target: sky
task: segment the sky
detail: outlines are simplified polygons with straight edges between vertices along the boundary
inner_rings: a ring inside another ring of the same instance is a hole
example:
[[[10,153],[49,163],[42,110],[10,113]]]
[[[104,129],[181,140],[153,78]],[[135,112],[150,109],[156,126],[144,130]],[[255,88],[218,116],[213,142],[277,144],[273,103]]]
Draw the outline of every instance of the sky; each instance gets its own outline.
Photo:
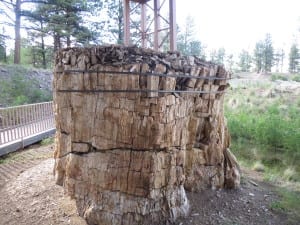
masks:
[[[287,55],[295,36],[300,28],[300,0],[176,0],[177,23],[183,28],[187,16],[191,16],[194,20],[195,26],[195,38],[200,41],[205,45],[208,52],[212,49],[225,48],[227,54],[233,53],[236,57],[242,49],[248,50],[252,54],[256,42],[260,40],[264,39],[266,33],[270,33],[273,39],[274,49],[283,48]],[[300,30],[298,33],[298,42],[300,46]],[[8,46],[13,46],[13,40]],[[13,29],[9,31],[13,36]],[[26,35],[23,32],[23,37]]]
[[[194,18],[196,33],[196,38],[206,45],[208,49],[224,47],[226,51],[234,53],[243,49],[252,51],[257,41],[264,39],[266,33],[270,33],[272,37],[275,48],[283,48],[288,50],[298,29],[300,29],[300,0],[176,0],[177,22],[179,26],[183,26],[186,17],[190,16]]]

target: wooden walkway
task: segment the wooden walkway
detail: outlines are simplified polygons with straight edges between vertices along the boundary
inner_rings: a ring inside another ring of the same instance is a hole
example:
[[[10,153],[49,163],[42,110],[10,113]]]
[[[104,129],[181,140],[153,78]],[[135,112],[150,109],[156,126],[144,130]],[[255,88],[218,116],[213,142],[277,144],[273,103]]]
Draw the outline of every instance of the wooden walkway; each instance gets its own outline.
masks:
[[[13,107],[3,108],[0,109],[0,156],[4,155],[11,152],[21,149],[31,144],[39,141],[55,133],[54,117],[53,108],[53,102],[43,102],[45,103],[40,103]]]

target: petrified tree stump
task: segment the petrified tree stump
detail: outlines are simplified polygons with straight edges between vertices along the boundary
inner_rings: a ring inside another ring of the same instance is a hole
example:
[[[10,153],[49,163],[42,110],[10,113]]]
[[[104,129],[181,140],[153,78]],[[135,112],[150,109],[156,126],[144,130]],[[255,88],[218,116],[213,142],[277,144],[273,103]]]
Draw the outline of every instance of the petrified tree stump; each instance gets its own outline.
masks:
[[[229,76],[223,67],[208,63],[193,57],[183,57],[176,53],[160,53],[135,47],[111,46],[101,46],[89,48],[69,48],[59,51],[56,57],[54,76],[54,98],[56,117],[56,127],[55,174],[57,184],[64,185],[67,194],[76,199],[79,214],[85,218],[89,224],[163,224],[168,220],[172,221],[187,214],[189,207],[184,188],[195,191],[207,188],[223,188],[228,182],[232,188],[239,184],[239,175],[234,157],[228,149],[230,141],[223,114],[223,98]]]

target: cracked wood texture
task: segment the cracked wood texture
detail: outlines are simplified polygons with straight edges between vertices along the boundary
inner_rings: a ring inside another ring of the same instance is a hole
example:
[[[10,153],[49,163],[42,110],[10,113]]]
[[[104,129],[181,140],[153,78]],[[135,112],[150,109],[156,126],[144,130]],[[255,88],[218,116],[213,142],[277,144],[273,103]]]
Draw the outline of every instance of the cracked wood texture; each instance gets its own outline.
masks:
[[[182,56],[177,52],[161,53],[133,46],[127,47],[114,45],[85,48],[67,48],[58,52],[55,59],[54,80],[54,101],[57,132],[55,146],[55,171],[56,183],[64,186],[66,193],[76,199],[78,212],[91,225],[107,225],[164,224],[175,221],[177,217],[187,215],[190,207],[184,190],[199,191],[209,188],[237,187],[239,183],[239,168],[235,158],[229,149],[230,139],[223,113],[224,90],[228,87],[227,80],[230,74],[221,66],[205,62],[193,56]],[[184,75],[190,77],[154,76],[144,75],[150,73],[169,75]],[[150,92],[116,92],[112,90],[153,90]],[[207,93],[175,93],[179,91],[204,91]],[[155,90],[167,90],[167,93],[160,93]],[[211,79],[194,79],[199,76]],[[108,90],[113,92],[102,92]]]

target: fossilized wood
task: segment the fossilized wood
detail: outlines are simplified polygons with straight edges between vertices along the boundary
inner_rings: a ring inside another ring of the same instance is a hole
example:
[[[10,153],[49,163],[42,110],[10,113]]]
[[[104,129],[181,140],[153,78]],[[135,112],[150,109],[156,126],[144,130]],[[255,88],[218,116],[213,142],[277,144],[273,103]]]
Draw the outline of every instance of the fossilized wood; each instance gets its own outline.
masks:
[[[189,207],[184,188],[194,191],[200,191],[207,188],[237,187],[239,182],[237,171],[237,163],[228,150],[230,139],[223,113],[223,101],[224,93],[213,93],[216,91],[225,90],[228,86],[226,80],[196,79],[198,77],[217,77],[229,79],[229,75],[223,67],[205,62],[195,57],[184,57],[175,52],[161,53],[135,47],[126,47],[113,45],[88,48],[69,48],[59,51],[55,59],[54,84],[54,94],[56,125],[57,130],[55,156],[56,160],[55,173],[57,183],[64,186],[66,193],[76,199],[78,211],[90,224],[163,224],[169,220],[174,221],[177,217],[186,215]],[[177,90],[190,90],[208,91],[212,93],[173,93]],[[162,77],[146,75],[151,74],[185,75],[194,77]],[[150,92],[115,92],[117,90],[153,90]],[[168,90],[168,93],[159,93],[155,90]],[[76,90],[76,92],[64,92],[60,90]],[[111,92],[100,92],[99,90],[115,90]],[[120,75],[113,72],[125,72]]]
[[[225,187],[230,188],[238,188],[240,184],[240,176],[241,170],[236,158],[231,152],[229,148],[228,148],[224,151],[225,163],[225,168],[224,166],[225,174]]]

